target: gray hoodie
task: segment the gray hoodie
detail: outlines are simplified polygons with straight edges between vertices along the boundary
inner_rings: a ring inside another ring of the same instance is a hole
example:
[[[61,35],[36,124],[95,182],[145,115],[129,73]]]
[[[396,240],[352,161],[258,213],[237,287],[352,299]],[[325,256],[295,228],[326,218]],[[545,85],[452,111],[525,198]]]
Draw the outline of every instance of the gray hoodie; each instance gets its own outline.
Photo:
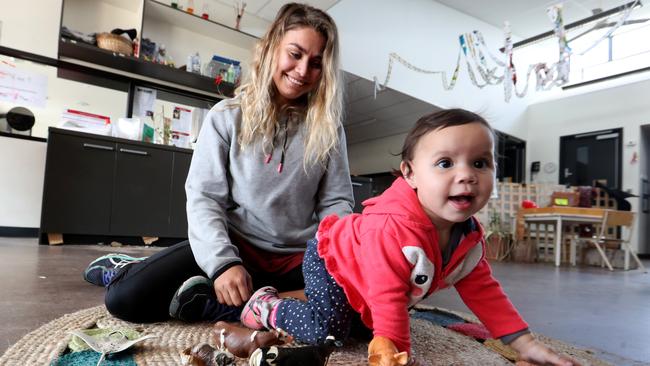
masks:
[[[332,151],[325,165],[303,166],[304,144],[304,124],[299,124],[288,130],[286,137],[286,146],[282,173],[278,172],[285,137],[284,128],[277,134],[271,159],[267,164],[261,146],[248,146],[243,152],[236,141],[241,122],[241,110],[236,99],[222,100],[210,110],[203,123],[194,152],[185,187],[187,198],[187,211],[190,243],[196,262],[209,277],[214,279],[230,267],[241,263],[236,246],[231,243],[228,233],[231,229],[252,245],[269,252],[288,253],[303,251],[307,240],[314,237],[319,221],[329,214],[337,214],[342,217],[352,212],[353,199],[344,132],[340,125],[338,132],[340,137],[336,151]]]

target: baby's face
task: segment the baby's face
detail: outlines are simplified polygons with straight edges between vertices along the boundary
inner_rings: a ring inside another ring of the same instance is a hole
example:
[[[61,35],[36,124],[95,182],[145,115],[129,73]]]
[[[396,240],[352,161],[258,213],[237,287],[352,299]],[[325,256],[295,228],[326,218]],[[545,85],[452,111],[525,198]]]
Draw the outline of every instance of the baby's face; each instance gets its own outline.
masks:
[[[415,148],[413,161],[410,163],[412,171],[406,179],[410,186],[415,189],[421,205],[434,224],[439,229],[449,228],[454,223],[463,222],[482,208],[488,201],[492,192],[495,172],[494,155],[494,140],[489,130],[482,124],[475,122],[469,124],[448,127],[430,132],[421,137]]]

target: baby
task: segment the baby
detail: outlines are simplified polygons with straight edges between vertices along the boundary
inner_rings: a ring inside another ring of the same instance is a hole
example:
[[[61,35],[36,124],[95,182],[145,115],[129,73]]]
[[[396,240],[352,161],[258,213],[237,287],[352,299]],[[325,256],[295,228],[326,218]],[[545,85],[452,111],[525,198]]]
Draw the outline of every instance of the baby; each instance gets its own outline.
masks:
[[[348,336],[352,318],[357,312],[366,326],[373,330],[374,338],[371,345],[381,342],[383,347],[410,354],[409,308],[437,290],[454,286],[463,300],[492,334],[519,352],[521,360],[544,365],[576,365],[575,361],[559,355],[538,341],[530,334],[528,327],[493,276],[485,255],[484,231],[474,215],[486,204],[493,190],[495,171],[494,147],[495,143],[494,131],[481,116],[461,109],[450,109],[433,113],[420,118],[407,136],[403,146],[399,178],[381,195],[365,201],[363,213],[345,217],[329,216],[320,223],[316,238],[308,242],[303,264],[306,301],[279,298],[275,289],[267,286],[258,290],[245,305],[241,318],[243,324],[253,329],[282,329],[299,341],[312,344],[322,342],[329,334],[341,340]],[[407,363],[403,357],[396,356],[399,364]],[[369,358],[374,365],[380,361]]]

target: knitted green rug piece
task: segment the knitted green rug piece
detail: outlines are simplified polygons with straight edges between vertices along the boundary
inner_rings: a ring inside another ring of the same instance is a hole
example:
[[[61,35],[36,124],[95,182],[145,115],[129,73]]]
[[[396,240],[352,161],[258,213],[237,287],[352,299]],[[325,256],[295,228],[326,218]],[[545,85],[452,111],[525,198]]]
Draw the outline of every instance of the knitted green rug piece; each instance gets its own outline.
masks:
[[[97,365],[101,354],[91,350],[86,350],[84,351],[76,352],[64,354],[51,364],[51,366],[80,366]],[[137,366],[134,360],[133,355],[129,352],[122,352],[122,353],[110,355],[103,360],[101,364],[103,366]]]

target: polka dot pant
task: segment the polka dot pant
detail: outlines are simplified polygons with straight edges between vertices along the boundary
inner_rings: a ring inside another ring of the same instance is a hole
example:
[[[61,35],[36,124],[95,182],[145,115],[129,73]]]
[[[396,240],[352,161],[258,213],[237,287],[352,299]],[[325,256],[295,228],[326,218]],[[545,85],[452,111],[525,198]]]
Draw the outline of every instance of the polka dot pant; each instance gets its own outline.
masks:
[[[327,272],[323,259],[318,256],[317,249],[318,243],[316,239],[312,239],[307,242],[307,248],[303,261],[303,272],[305,283],[305,294],[308,300],[307,302],[298,300],[285,300],[280,303],[276,317],[276,327],[285,330],[297,340],[304,343],[313,344],[321,343],[328,335],[332,335],[338,340],[344,341],[348,336],[354,311],[350,306],[343,290],[335,281],[333,277]]]

